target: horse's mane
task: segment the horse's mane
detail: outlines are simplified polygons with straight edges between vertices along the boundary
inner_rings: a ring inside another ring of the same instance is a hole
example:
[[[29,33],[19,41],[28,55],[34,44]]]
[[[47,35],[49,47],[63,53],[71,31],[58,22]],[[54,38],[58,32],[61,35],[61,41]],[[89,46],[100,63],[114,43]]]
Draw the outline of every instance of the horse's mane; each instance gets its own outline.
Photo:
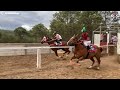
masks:
[[[46,37],[47,39],[47,43],[50,44],[54,43],[54,39],[53,39],[48,36]]]
[[[75,46],[80,45],[85,48],[86,48],[83,42],[79,41],[75,44]]]
[[[48,36],[46,37],[48,41],[52,40],[53,39]]]

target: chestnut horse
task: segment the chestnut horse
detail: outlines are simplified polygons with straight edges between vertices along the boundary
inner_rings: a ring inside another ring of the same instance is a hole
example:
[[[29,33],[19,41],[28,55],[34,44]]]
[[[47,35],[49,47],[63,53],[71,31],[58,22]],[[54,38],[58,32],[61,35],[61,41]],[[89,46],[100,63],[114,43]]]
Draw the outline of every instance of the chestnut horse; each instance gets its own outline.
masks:
[[[90,59],[92,61],[92,65],[91,65],[88,67],[89,69],[92,68],[95,62],[94,57],[96,58],[98,63],[97,67],[98,71],[100,68],[100,64],[101,60],[100,59],[102,50],[104,50],[102,48],[95,45],[92,46],[95,46],[95,52],[89,52],[88,48],[85,46],[84,45],[82,41],[81,43],[79,39],[80,35],[74,35],[74,36],[70,38],[70,39],[67,43],[67,45],[71,46],[75,46],[74,54],[75,55],[71,58],[70,63],[72,63],[72,59],[78,59],[77,64],[80,65],[79,62],[80,61],[84,59]]]
[[[47,43],[51,46],[49,47],[55,46],[59,46],[55,44],[55,40],[50,38],[51,37],[43,37],[45,38],[41,40],[41,44],[46,43]],[[56,56],[59,57],[57,51],[58,50],[62,49],[64,51],[66,52],[64,52],[62,58],[66,53],[69,54],[70,52],[69,48],[51,48],[55,53]],[[67,43],[68,42],[62,41],[62,45],[58,45],[61,46],[68,46]]]

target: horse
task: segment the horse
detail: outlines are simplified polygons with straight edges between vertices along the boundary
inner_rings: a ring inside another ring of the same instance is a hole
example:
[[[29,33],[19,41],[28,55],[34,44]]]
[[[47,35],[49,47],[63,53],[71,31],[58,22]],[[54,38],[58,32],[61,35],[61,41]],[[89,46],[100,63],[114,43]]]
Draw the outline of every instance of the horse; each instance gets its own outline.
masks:
[[[94,67],[93,66],[95,62],[94,57],[97,59],[98,66],[97,64],[96,69],[99,70],[100,68],[101,59],[100,61],[101,53],[103,50],[102,48],[95,45],[91,45],[94,46],[95,51],[94,52],[90,52],[90,50],[88,50],[88,48],[84,45],[82,40],[79,40],[80,35],[76,34],[78,35],[75,35],[69,39],[69,42],[68,40],[67,45],[71,46],[75,46],[74,52],[74,56],[71,58],[70,63],[70,64],[73,63],[72,59],[78,59],[76,63],[76,64],[80,65],[79,62],[80,61],[84,60],[85,59],[90,59],[92,61],[92,65],[91,65],[88,67],[86,68],[90,69]]]
[[[68,43],[64,41],[63,40],[61,45],[56,45],[55,43],[55,39],[51,39],[50,37],[45,37],[41,40],[41,44],[46,43],[47,43],[51,46],[49,47],[56,46],[69,46],[66,44]],[[59,57],[58,54],[58,52],[57,51],[61,49],[66,52],[63,53],[63,56],[61,58],[66,54],[69,55],[70,53],[70,52],[69,48],[51,48],[54,52],[57,57]]]

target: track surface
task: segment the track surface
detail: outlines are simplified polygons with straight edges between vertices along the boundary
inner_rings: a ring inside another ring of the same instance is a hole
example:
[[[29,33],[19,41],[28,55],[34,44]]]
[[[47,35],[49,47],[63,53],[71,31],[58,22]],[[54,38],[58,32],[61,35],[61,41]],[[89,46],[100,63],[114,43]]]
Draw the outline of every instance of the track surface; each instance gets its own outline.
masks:
[[[36,66],[36,55],[18,56],[1,56],[0,59],[0,79],[120,79],[120,64],[117,62],[116,57],[117,56],[110,56],[102,57],[101,60],[101,66],[100,70],[91,69],[87,69],[88,66],[91,65],[92,62],[88,59],[84,60],[85,61],[80,62],[81,66],[77,66],[75,65],[71,66],[67,65],[69,64],[70,57],[71,59],[72,54],[69,55],[66,60],[61,59],[57,60],[55,56],[55,54],[43,54],[42,57],[42,69],[37,69]]]

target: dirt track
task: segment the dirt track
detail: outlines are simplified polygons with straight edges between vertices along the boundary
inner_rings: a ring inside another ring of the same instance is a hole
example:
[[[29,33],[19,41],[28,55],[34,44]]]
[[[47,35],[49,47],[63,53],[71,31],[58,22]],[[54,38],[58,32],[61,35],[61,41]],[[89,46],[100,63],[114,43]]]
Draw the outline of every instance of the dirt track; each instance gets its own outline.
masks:
[[[81,62],[81,66],[74,66],[74,68],[68,65],[70,59],[72,55],[71,55],[65,60],[59,59],[61,60],[56,60],[55,54],[45,54],[47,55],[42,55],[42,69],[40,70],[36,68],[36,55],[20,56],[4,56],[0,57],[0,79],[120,79],[120,64],[118,64],[118,63],[115,56],[111,56],[103,57],[101,58],[102,62],[101,61],[101,66],[100,70],[90,69],[86,69],[90,64],[91,66],[91,61],[87,59]]]

